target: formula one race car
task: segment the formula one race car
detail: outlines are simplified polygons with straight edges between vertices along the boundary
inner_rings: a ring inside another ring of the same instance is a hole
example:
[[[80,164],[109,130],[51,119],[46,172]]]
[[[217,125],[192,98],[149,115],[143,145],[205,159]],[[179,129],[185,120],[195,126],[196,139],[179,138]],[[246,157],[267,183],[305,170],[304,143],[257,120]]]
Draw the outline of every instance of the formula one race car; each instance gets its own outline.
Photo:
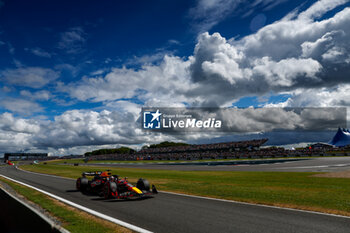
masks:
[[[93,194],[98,195],[107,199],[111,198],[124,199],[134,197],[139,198],[148,196],[154,194],[158,193],[156,188],[153,184],[151,191],[149,182],[145,179],[140,178],[137,182],[136,187],[128,182],[127,178],[120,179],[118,175],[112,175],[108,170],[103,172],[99,171],[89,172],[83,172],[81,177],[76,180],[76,188],[83,193],[88,194]],[[87,176],[94,176],[90,181]]]
[[[10,161],[10,160],[6,160],[5,163],[12,166],[15,164]]]

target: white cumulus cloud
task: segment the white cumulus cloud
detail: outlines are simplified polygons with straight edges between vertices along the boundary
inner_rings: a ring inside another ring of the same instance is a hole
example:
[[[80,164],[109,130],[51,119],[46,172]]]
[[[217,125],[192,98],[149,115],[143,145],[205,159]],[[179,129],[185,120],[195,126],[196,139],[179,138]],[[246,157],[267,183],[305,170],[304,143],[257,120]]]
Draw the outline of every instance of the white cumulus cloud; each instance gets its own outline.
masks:
[[[350,8],[340,8],[346,1],[320,0],[303,12],[295,12],[280,20],[261,28],[257,32],[240,39],[225,38],[218,33],[209,34],[207,31],[199,35],[193,54],[188,57],[179,57],[172,55],[165,55],[158,64],[146,63],[138,69],[120,67],[104,72],[97,72],[78,81],[67,84],[61,83],[57,86],[57,91],[68,93],[73,100],[102,103],[103,107],[95,111],[72,110],[56,116],[54,120],[27,121],[8,114],[0,116],[0,146],[12,142],[20,148],[34,148],[67,151],[71,148],[85,148],[89,146],[153,143],[168,139],[187,139],[192,136],[195,140],[198,135],[173,136],[157,134],[150,135],[139,128],[138,109],[142,106],[226,106],[243,97],[267,95],[271,93],[286,93],[291,95],[290,99],[278,105],[295,107],[304,106],[327,107],[336,106],[350,106],[349,98],[350,85],[348,76],[350,69]],[[1,71],[1,79],[9,86],[14,85],[35,88],[42,88],[60,75],[53,70],[33,67],[20,67]],[[306,112],[300,117],[290,113],[278,118],[274,117],[272,110],[240,122],[241,131],[247,130],[257,120],[265,121],[257,125],[260,131],[271,129],[271,125],[281,124],[294,129],[306,119],[312,119],[316,115]],[[207,1],[200,1],[193,11],[199,19],[207,12],[211,12],[205,27],[210,27],[216,23],[215,15],[228,15],[225,8],[235,1]],[[62,34],[60,48],[69,51],[79,51],[86,40],[83,29],[75,28]],[[40,106],[28,100],[5,99],[0,102],[2,106],[14,112],[40,110]],[[22,95],[34,100],[50,98],[50,93],[22,91]],[[338,8],[338,12],[326,18],[321,18],[331,10]],[[265,1],[272,5],[273,1]]]
[[[41,88],[53,81],[59,77],[59,72],[55,71],[51,69],[39,67],[19,67],[17,68],[11,69],[7,69],[0,71],[0,78],[6,82],[6,83],[18,86],[28,87],[35,88]]]
[[[330,87],[343,83],[349,82],[348,75],[350,59],[350,8],[341,9],[331,17],[316,21],[324,14],[338,6],[342,5],[345,1],[338,1],[332,2],[325,0],[316,3],[306,10],[292,17],[284,18],[262,28],[257,32],[240,39],[226,39],[218,33],[210,34],[206,32],[199,35],[193,55],[186,58],[182,58],[166,54],[160,64],[144,64],[141,69],[123,68],[115,68],[105,75],[90,77],[85,77],[80,81],[61,87],[62,91],[69,93],[71,97],[84,101],[107,102],[122,99],[135,98],[140,100],[146,104],[175,105],[188,104],[192,106],[226,106],[245,96],[258,96],[296,90],[300,88],[313,88]],[[202,1],[204,9],[211,9],[213,3],[209,1]]]

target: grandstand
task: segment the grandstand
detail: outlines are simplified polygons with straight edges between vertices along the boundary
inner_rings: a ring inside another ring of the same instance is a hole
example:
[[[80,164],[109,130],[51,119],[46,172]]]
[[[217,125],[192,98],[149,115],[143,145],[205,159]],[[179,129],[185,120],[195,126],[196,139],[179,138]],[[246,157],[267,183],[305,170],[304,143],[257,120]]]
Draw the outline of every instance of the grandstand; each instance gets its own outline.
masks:
[[[260,147],[269,140],[267,139],[260,139],[258,140],[252,140],[220,143],[208,144],[179,145],[171,146],[161,146],[161,143],[157,146],[143,147],[140,151],[129,153],[118,153],[94,155],[89,156],[89,159],[94,160],[116,160],[120,161],[129,160],[190,160],[213,159],[223,159],[246,158],[266,158],[289,157],[325,156],[344,155],[348,155],[348,150],[350,150],[350,146],[338,148],[325,143],[317,143],[303,148],[299,148],[291,150],[273,146],[264,148]]]
[[[47,159],[48,155],[47,153],[6,153],[4,154],[4,158],[5,162],[7,160],[42,160]]]
[[[208,144],[187,145],[183,146],[162,147],[156,148],[145,148],[135,153],[125,154],[114,154],[96,155],[90,156],[91,159],[102,160],[181,160],[204,159],[230,158],[243,157],[248,157],[248,154],[254,151],[259,151],[260,146],[267,142],[268,139],[261,139],[257,140],[241,141],[235,142],[231,142]]]
[[[230,142],[210,144],[200,144],[196,145],[178,146],[170,147],[150,148],[146,148],[140,151],[139,152],[139,153],[144,154],[159,154],[168,153],[191,152],[214,151],[225,151],[230,150],[228,151],[236,150],[234,151],[249,150],[255,150],[259,149],[260,146],[265,143],[269,139],[263,139],[259,140],[244,141],[234,142]]]

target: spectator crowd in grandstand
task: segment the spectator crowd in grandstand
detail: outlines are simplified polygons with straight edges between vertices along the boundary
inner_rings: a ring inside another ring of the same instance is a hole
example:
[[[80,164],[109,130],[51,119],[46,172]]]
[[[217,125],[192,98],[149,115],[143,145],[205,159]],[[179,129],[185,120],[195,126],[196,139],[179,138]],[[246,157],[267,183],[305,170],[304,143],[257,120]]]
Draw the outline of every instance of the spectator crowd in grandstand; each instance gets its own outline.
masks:
[[[326,153],[341,152],[341,149],[329,147],[319,148],[314,148],[308,147],[295,150],[288,150],[281,147],[275,147],[259,148],[269,139],[258,139],[260,140],[255,140],[232,142],[209,144],[187,145],[156,147],[145,147],[139,151],[125,154],[118,153],[97,155],[90,156],[89,158],[93,160],[169,160],[190,160],[213,159],[242,158],[263,158],[286,157],[319,156],[326,155]]]
[[[86,161],[91,160],[115,160],[120,161],[131,160],[190,160],[213,159],[253,158],[295,157],[337,155],[350,155],[350,145],[343,147],[335,147],[326,143],[316,143],[305,148],[291,149],[285,149],[282,147],[276,147],[274,146],[261,148],[261,146],[269,140],[267,139],[255,140],[207,144],[190,144],[170,142],[164,142],[143,147],[139,152],[127,147],[108,149],[101,149],[94,151],[85,153],[85,157]],[[83,158],[83,155],[69,155],[65,156],[51,156],[43,158],[36,158],[36,160],[72,159]]]

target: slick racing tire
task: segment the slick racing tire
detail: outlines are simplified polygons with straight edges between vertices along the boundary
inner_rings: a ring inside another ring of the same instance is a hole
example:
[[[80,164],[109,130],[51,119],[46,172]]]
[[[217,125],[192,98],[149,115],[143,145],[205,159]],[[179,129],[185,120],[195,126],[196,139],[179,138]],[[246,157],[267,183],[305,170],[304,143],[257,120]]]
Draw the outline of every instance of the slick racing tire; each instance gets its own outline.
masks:
[[[79,178],[78,178],[76,182],[76,186],[77,190],[82,191],[80,192],[85,192],[87,190],[89,181],[88,180],[87,178],[83,177]]]
[[[149,182],[145,179],[140,178],[137,183],[136,187],[141,190],[150,191],[150,186]]]
[[[106,199],[110,199],[112,196],[111,192],[112,192],[111,188],[111,184],[112,183],[109,182],[105,183],[105,184],[103,188],[103,197]],[[115,184],[114,181],[113,183]]]
[[[76,181],[76,188],[79,192],[81,189],[81,178],[78,178]]]

